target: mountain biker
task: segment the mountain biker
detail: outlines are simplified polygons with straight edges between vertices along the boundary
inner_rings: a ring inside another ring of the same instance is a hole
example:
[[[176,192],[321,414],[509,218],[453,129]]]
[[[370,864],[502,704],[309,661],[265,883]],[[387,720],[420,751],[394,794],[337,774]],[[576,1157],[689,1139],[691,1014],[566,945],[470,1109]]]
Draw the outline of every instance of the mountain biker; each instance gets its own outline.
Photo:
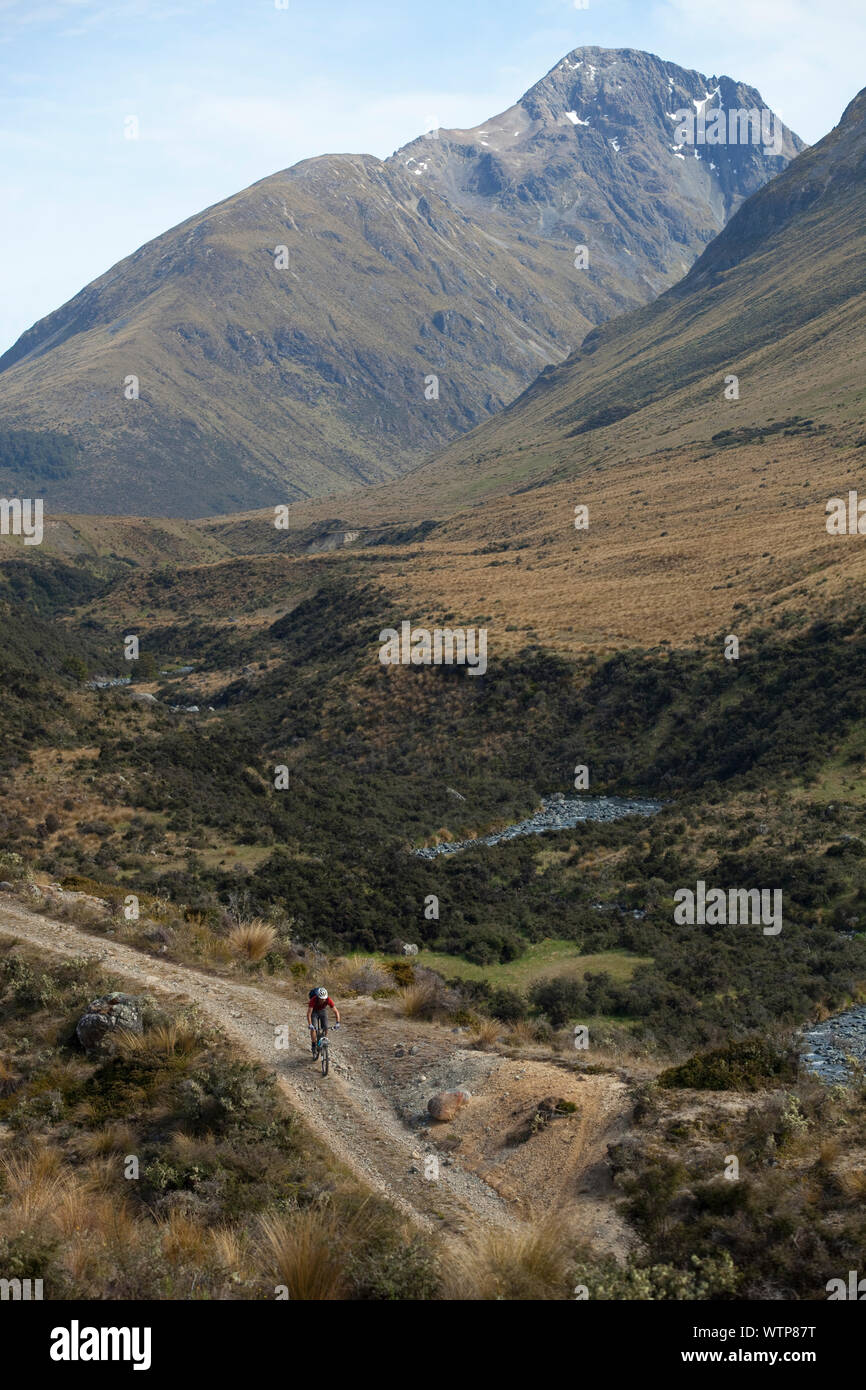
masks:
[[[335,1003],[330,997],[327,989],[323,987],[317,987],[310,991],[308,1001],[307,1020],[311,1035],[312,1056],[317,1057],[317,1023],[324,1034],[328,1033],[327,1010],[329,1006],[334,1012],[336,1020],[335,1027],[339,1027],[341,1022],[340,1013]]]

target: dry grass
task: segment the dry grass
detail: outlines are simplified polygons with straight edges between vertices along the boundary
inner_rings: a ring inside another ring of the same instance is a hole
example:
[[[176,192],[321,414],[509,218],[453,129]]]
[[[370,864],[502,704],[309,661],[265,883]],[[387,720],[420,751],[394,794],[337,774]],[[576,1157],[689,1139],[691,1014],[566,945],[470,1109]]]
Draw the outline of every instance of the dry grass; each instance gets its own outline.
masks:
[[[723,473],[717,456],[698,460],[689,448],[663,458],[639,458],[637,448],[620,456],[621,466],[594,473],[592,527],[576,552],[572,528],[575,482],[552,484],[520,496],[504,495],[451,520],[411,554],[401,555],[400,596],[408,611],[429,616],[450,609],[468,619],[476,612],[491,613],[490,652],[503,659],[519,649],[534,632],[539,643],[575,656],[590,650],[603,653],[636,643],[648,647],[665,639],[686,646],[696,632],[743,631],[753,623],[734,607],[740,603],[759,612],[777,598],[782,612],[802,604],[795,591],[805,588],[815,608],[862,583],[866,560],[856,548],[841,553],[820,522],[820,513],[848,468],[857,469],[853,454],[817,440],[789,439],[773,441],[773,468],[765,474],[767,445],[725,449]],[[518,533],[527,544],[521,554],[492,569],[484,545]],[[811,527],[803,510],[784,504],[806,477],[814,484],[805,496],[818,507],[819,524]],[[694,526],[694,497],[713,497],[713,527],[703,530]],[[585,599],[583,620],[575,621],[573,596],[576,575]],[[408,509],[414,516],[429,515],[417,490]],[[371,577],[393,584],[393,563],[388,573],[371,563]],[[376,524],[361,516],[363,500],[352,509],[359,524]],[[629,494],[640,492],[638,512]],[[731,573],[730,587],[717,581]],[[374,514],[374,498],[365,503]]]
[[[440,827],[430,838],[429,843],[434,846],[447,843],[451,843],[455,838],[453,832],[447,827]]]
[[[105,1211],[104,1199],[99,1201],[87,1183],[70,1180],[64,1186],[50,1214],[51,1224],[66,1241],[78,1236],[90,1236],[101,1226]]]
[[[12,1228],[20,1222],[23,1227],[43,1218],[54,1209],[67,1188],[69,1179],[61,1170],[61,1156],[58,1150],[40,1149],[34,1154],[0,1159],[0,1183],[9,1201],[2,1215]]]
[[[169,1152],[184,1164],[193,1164],[197,1162],[208,1162],[219,1157],[219,1148],[211,1133],[206,1133],[202,1135],[190,1134],[179,1128],[172,1136]]]
[[[834,1136],[821,1142],[815,1161],[817,1166],[823,1169],[830,1170],[838,1159],[841,1147],[839,1140]]]
[[[428,982],[414,983],[398,991],[397,999],[397,1008],[399,1013],[407,1018],[430,1018],[435,1008],[435,994]]]
[[[334,1213],[327,1209],[309,1208],[286,1215],[267,1214],[259,1218],[259,1255],[262,1263],[278,1284],[286,1285],[291,1301],[330,1301],[339,1299],[344,1291],[344,1275],[346,1232],[340,1228]]]
[[[494,1020],[485,1018],[480,1020],[474,1030],[471,1040],[471,1046],[481,1050],[487,1050],[495,1047],[502,1033],[502,1026]]]
[[[154,897],[149,904],[148,911],[151,917],[162,920],[171,917],[177,910],[175,906],[169,899]]]
[[[506,1230],[491,1229],[475,1231],[463,1247],[453,1249],[446,1269],[444,1297],[451,1299],[494,1301],[542,1301],[565,1298],[568,1286],[568,1252],[561,1222],[551,1219]]]
[[[241,1280],[249,1276],[249,1252],[246,1242],[237,1230],[227,1225],[223,1225],[209,1230],[208,1235],[212,1258],[218,1267],[229,1275]]]
[[[846,1197],[850,1200],[859,1204],[866,1201],[866,1170],[860,1169],[849,1169],[839,1174],[838,1179],[839,1185]]]
[[[375,991],[388,988],[393,985],[393,978],[375,959],[367,957],[353,961],[338,963],[343,967],[339,972],[345,988],[360,995],[372,995]]]
[[[36,1153],[0,1160],[0,1177],[7,1200],[0,1211],[0,1228],[16,1235],[28,1230],[47,1229],[64,1242],[63,1262],[74,1275],[77,1269],[90,1271],[102,1252],[130,1248],[137,1238],[137,1225],[123,1198],[114,1188],[114,1165],[90,1165],[80,1172],[63,1170],[60,1150],[40,1149]]]
[[[50,896],[33,904],[34,911],[46,916],[69,922],[85,929],[89,929],[108,924],[111,918],[111,910],[94,901],[88,894],[78,896],[67,896],[61,899]]]
[[[159,1222],[161,1246],[166,1259],[173,1265],[190,1264],[199,1267],[205,1263],[212,1247],[209,1231],[186,1212],[174,1210],[164,1219]]]
[[[455,1007],[458,1001],[455,994],[437,974],[424,970],[416,972],[416,981],[399,990],[395,1002],[398,1011],[403,1017],[430,1020],[443,1015]]]
[[[509,1025],[506,1034],[507,1042],[515,1046],[533,1045],[539,1043],[540,1039],[537,1026],[529,1020],[519,1019]]]
[[[155,1059],[166,1061],[176,1057],[193,1058],[202,1050],[202,1043],[195,1030],[184,1024],[173,1021],[147,1030],[142,1035],[119,1030],[115,1039],[117,1052],[125,1057],[151,1057]]]
[[[78,1139],[76,1147],[82,1156],[95,1158],[118,1154],[127,1154],[133,1151],[133,1147],[137,1142],[133,1128],[124,1122],[111,1122],[98,1129],[85,1134]]]
[[[183,959],[185,950],[190,952],[194,958],[226,964],[233,962],[238,954],[230,940],[216,934],[205,921],[201,919],[184,922],[177,932],[175,943],[176,950],[172,953]]]
[[[276,930],[260,919],[254,919],[246,923],[239,923],[230,930],[228,937],[228,944],[235,955],[242,956],[252,963],[256,963],[264,959],[276,940]]]
[[[17,1074],[11,1062],[0,1054],[0,1097],[11,1094],[16,1089],[18,1082]]]

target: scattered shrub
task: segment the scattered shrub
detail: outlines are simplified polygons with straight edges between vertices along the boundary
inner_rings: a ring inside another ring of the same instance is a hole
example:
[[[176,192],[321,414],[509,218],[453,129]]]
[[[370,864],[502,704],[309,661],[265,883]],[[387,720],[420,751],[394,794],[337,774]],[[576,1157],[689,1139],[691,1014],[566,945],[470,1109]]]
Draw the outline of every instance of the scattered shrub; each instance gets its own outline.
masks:
[[[755,1091],[797,1079],[797,1055],[791,1047],[766,1038],[757,1037],[739,1041],[734,1041],[704,1053],[697,1054],[682,1064],[667,1069],[658,1076],[658,1086],[665,1088],[689,1088],[703,1090],[741,1090]]]

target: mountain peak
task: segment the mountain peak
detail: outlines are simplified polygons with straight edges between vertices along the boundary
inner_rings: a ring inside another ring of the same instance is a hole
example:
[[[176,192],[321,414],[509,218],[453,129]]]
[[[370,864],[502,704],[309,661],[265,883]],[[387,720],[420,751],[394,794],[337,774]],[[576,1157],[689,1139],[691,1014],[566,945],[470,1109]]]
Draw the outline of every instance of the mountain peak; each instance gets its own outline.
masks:
[[[404,471],[517,397],[546,365],[561,362],[597,324],[648,301],[678,281],[743,200],[782,168],[800,142],[787,131],[781,154],[757,146],[683,150],[674,135],[677,109],[705,110],[723,99],[759,104],[759,95],[724,78],[716,82],[641,52],[588,47],[575,49],[510,108],[471,130],[430,131],[384,161],[367,154],[324,154],[277,173],[157,237],[32,328],[0,361],[0,427],[13,442],[0,464],[0,489],[39,488],[49,504],[75,510],[129,510],[165,515],[229,511],[347,489]],[[53,436],[64,462],[46,470],[35,432]],[[131,376],[139,394],[125,398],[123,384]]]
[[[747,197],[783,169],[804,143],[769,111],[763,128],[748,127],[746,141],[685,145],[677,137],[679,113],[686,111],[708,123],[714,112],[767,111],[758,91],[729,77],[713,78],[637,50],[586,46],[573,49],[509,109],[472,129],[431,132],[396,152],[390,159],[473,214],[496,205],[510,217],[543,234],[592,239],[598,255],[618,260],[621,272],[629,274],[625,256],[648,256],[659,271],[669,276],[686,268],[680,248],[697,235],[708,241]],[[643,192],[647,181],[654,196],[648,204]],[[773,145],[762,143],[769,128]]]

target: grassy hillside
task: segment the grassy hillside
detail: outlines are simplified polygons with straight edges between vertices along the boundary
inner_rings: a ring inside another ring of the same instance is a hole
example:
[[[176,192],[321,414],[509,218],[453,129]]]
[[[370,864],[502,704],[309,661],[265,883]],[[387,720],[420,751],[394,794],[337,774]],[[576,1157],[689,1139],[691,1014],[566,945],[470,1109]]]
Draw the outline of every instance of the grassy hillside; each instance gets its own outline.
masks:
[[[680,277],[741,200],[785,165],[801,144],[785,127],[779,154],[756,147],[724,147],[713,160],[677,158],[670,144],[670,112],[705,97],[708,78],[646,54],[589,49],[560,64],[486,131],[440,131],[383,161],[364,154],[321,156],[274,174],[150,241],[27,332],[0,360],[0,488],[46,497],[50,510],[192,517],[339,493],[400,474],[519,395],[547,363],[560,361],[593,325],[646,300]],[[762,106],[760,94],[725,77],[714,98],[735,106]],[[575,242],[592,244],[592,272],[575,269]],[[577,126],[567,113],[592,107],[593,119]]]
[[[866,124],[863,94],[851,102],[838,127],[744,205],[685,278],[651,305],[596,329],[566,363],[546,371],[518,401],[402,481],[346,499],[330,529],[336,540],[364,548],[367,573],[398,588],[409,617],[454,610],[465,622],[486,614],[492,641],[510,652],[535,639],[566,652],[669,641],[680,644],[722,628],[741,634],[768,612],[816,614],[843,608],[864,577],[858,536],[830,536],[826,529],[826,502],[858,486],[866,428],[866,311],[861,272],[866,242],[863,162]],[[394,531],[422,518],[438,523],[414,544],[393,550],[367,545],[374,528],[390,523]],[[292,523],[307,536],[335,511],[301,507]],[[234,533],[247,544],[264,529],[263,517],[237,520]],[[575,531],[575,506],[588,507],[589,529]],[[726,378],[738,377],[738,399],[726,399]]]

